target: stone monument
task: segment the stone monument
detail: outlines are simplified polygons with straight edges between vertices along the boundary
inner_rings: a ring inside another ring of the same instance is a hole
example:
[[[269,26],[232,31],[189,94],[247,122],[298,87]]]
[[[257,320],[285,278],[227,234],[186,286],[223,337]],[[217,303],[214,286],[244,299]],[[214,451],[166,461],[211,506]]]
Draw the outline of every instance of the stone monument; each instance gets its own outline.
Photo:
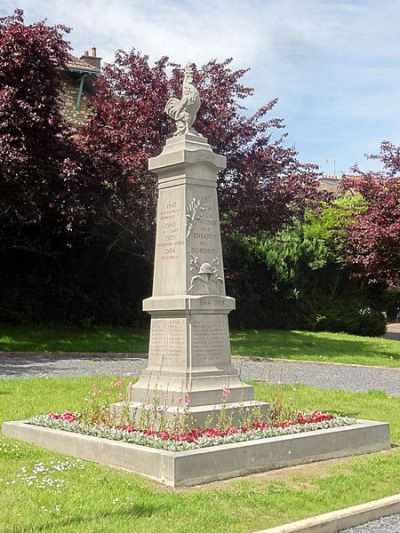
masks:
[[[161,154],[149,160],[149,169],[159,175],[158,187],[157,224],[153,287],[152,297],[143,301],[143,309],[151,315],[151,322],[148,365],[137,382],[129,387],[128,398],[131,413],[155,404],[165,406],[167,418],[185,409],[198,424],[203,423],[207,418],[216,416],[222,407],[220,399],[224,398],[224,409],[237,418],[238,411],[258,406],[266,415],[268,404],[254,401],[253,386],[242,383],[231,362],[228,313],[235,308],[235,299],[226,296],[217,197],[217,172],[226,167],[226,158],[213,152],[205,137],[192,128],[201,103],[198,91],[193,84],[191,67],[186,67],[184,75],[182,99],[171,98],[166,105],[166,113],[176,121],[176,132],[167,142]]]
[[[222,409],[236,418],[247,408],[256,407],[267,413],[268,404],[253,401],[253,388],[242,383],[231,363],[228,321],[228,315],[235,305],[234,299],[226,296],[225,291],[216,188],[216,173],[225,167],[225,158],[214,153],[206,140],[192,128],[200,103],[199,94],[193,85],[191,70],[186,68],[182,99],[170,99],[165,110],[177,122],[177,132],[167,142],[161,154],[149,161],[149,168],[159,174],[159,189],[153,295],[144,302],[144,309],[151,314],[151,327],[148,365],[135,385],[128,389],[129,407],[133,415],[161,405],[166,418],[174,419],[177,413],[189,414],[195,424],[212,423]],[[315,431],[176,452],[33,425],[26,421],[3,422],[3,434],[56,451],[139,473],[172,487],[191,486],[311,462],[390,449],[389,424],[362,420],[350,426],[328,428]],[[125,405],[115,404],[115,411],[125,409]]]

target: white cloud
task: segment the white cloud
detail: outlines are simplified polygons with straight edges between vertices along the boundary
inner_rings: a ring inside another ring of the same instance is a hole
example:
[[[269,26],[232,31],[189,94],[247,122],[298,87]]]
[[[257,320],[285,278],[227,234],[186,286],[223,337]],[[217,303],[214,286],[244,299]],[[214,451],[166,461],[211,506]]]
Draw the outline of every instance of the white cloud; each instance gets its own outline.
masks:
[[[253,107],[278,96],[281,102],[275,114],[287,119],[291,140],[308,159],[321,160],[335,152],[343,159],[345,167],[361,157],[368,147],[394,134],[400,119],[397,90],[399,84],[400,40],[397,26],[400,18],[400,1],[394,0],[284,0],[54,0],[49,4],[39,0],[20,0],[19,5],[25,12],[28,22],[48,17],[49,23],[62,23],[73,28],[70,38],[77,55],[92,46],[97,46],[98,52],[105,60],[111,61],[115,50],[137,48],[154,60],[165,54],[182,65],[191,60],[201,64],[214,57],[221,60],[233,56],[236,66],[253,68],[246,80],[255,87],[256,93],[249,103]],[[0,14],[10,13],[16,6],[12,0],[3,0]]]
[[[154,59],[164,55],[169,55],[176,61],[184,63],[188,61],[205,62],[211,57],[223,58],[233,56],[242,64],[251,63],[258,51],[261,39],[255,26],[254,16],[247,8],[246,2],[220,2],[225,5],[221,12],[218,2],[192,0],[187,2],[111,0],[107,1],[85,0],[53,1],[50,8],[46,9],[41,0],[21,0],[20,4],[30,21],[47,15],[49,22],[63,23],[74,28],[71,40],[77,52],[95,42],[105,59],[111,60],[116,49],[120,48],[128,50],[134,47],[148,54]],[[12,2],[5,0],[9,12],[12,7]]]

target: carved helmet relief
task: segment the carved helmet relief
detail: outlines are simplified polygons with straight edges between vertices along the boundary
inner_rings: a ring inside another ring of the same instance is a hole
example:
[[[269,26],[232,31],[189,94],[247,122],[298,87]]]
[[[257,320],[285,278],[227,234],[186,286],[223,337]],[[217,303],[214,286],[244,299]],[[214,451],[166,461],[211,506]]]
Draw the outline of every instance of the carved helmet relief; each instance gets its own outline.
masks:
[[[212,264],[205,262],[201,263],[198,257],[191,255],[190,264],[190,270],[193,275],[191,279],[190,286],[188,290],[190,294],[206,295],[211,294],[223,294],[223,279],[219,274],[218,269],[219,265],[219,261],[217,258],[213,259]]]

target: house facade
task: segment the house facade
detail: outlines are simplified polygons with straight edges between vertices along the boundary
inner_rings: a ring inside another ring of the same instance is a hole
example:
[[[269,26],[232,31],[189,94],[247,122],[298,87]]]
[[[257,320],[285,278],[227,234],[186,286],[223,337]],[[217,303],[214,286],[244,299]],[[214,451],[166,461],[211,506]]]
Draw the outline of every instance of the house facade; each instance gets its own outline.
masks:
[[[65,67],[61,69],[60,74],[63,84],[63,92],[61,97],[64,105],[63,110],[64,117],[77,129],[81,126],[87,123],[92,110],[91,99],[94,93],[93,82],[100,73],[101,67],[101,58],[97,57],[96,48],[92,47],[90,54],[88,50],[79,58],[71,55]]]

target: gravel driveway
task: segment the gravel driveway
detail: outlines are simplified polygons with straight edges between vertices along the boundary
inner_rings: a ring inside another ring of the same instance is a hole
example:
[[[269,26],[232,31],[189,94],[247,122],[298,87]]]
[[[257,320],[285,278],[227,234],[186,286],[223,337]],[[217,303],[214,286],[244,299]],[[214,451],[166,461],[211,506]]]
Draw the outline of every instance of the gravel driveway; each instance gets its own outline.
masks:
[[[238,357],[234,357],[233,361],[243,380],[264,380],[275,383],[302,383],[313,386],[330,389],[346,389],[358,392],[368,391],[372,389],[385,391],[389,395],[400,396],[400,369],[395,369],[335,364],[297,362],[292,361]],[[67,377],[100,375],[99,374],[138,376],[140,372],[146,365],[146,354],[139,354],[131,355],[127,354],[35,353],[2,352],[0,356],[0,378],[63,376]]]
[[[340,533],[400,533],[400,515],[392,515],[390,516],[381,518],[377,520],[373,521],[351,528],[344,530]]]

